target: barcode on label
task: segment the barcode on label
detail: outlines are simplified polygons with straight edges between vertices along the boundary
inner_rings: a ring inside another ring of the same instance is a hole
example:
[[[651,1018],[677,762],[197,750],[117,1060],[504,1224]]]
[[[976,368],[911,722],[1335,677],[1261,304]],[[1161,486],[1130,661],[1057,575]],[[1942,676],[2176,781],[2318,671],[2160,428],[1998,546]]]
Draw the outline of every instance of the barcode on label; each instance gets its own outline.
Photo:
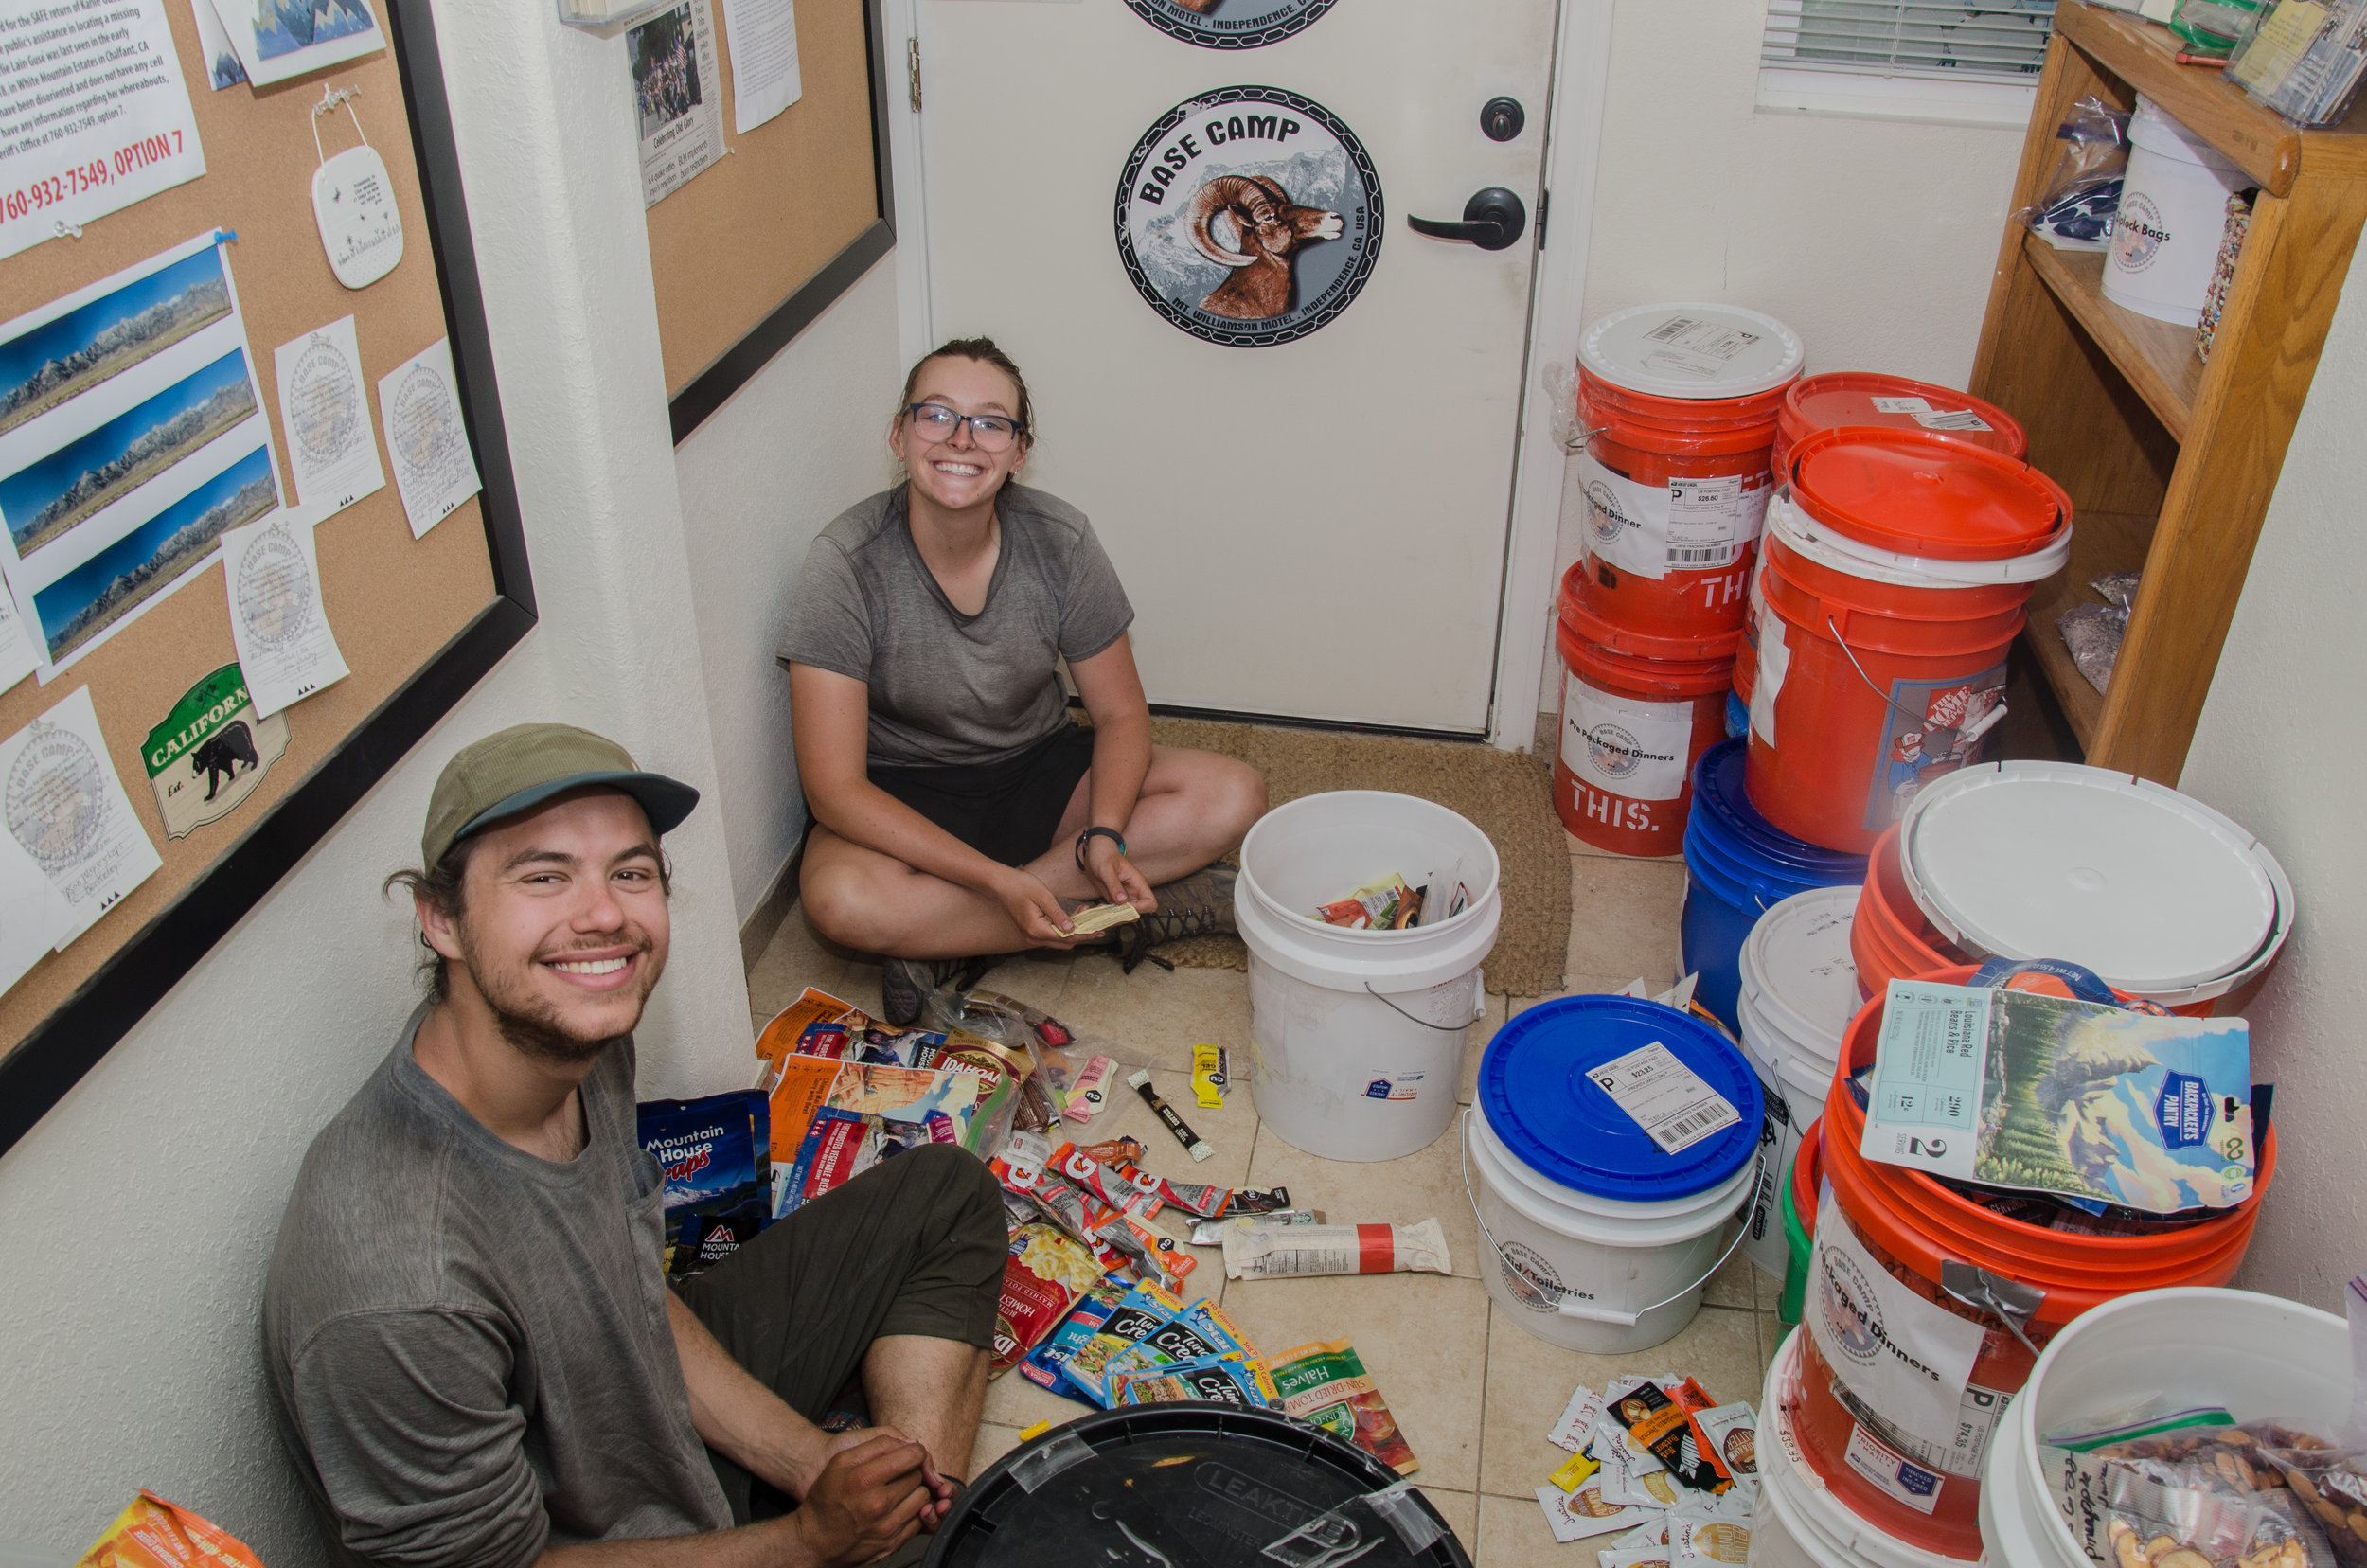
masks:
[[[1926,429],[1944,430],[1988,431],[1994,428],[1969,409],[1918,413],[1913,416],[1918,424]]]
[[[1646,335],[1648,340],[1664,342],[1671,341],[1700,324],[1694,318],[1673,317]]]
[[[1680,1151],[1742,1120],[1737,1108],[1689,1068],[1659,1041],[1590,1070],[1589,1076],[1648,1137],[1669,1154]]]
[[[1671,544],[1667,552],[1669,563],[1674,566],[1723,566],[1732,563],[1738,552],[1738,547],[1732,544],[1683,546]]]
[[[1683,1146],[1692,1134],[1708,1131],[1731,1118],[1717,1109],[1707,1109],[1652,1129],[1652,1136],[1665,1148],[1674,1150]]]

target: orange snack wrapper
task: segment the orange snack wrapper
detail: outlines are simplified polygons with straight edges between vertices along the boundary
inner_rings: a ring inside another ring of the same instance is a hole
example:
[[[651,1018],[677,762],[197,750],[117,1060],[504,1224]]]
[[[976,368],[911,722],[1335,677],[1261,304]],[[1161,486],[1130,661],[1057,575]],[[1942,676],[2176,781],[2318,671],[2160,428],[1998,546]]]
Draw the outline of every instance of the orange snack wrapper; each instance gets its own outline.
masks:
[[[78,1560],[76,1568],[263,1568],[247,1545],[195,1513],[143,1489],[136,1500],[127,1506]]]

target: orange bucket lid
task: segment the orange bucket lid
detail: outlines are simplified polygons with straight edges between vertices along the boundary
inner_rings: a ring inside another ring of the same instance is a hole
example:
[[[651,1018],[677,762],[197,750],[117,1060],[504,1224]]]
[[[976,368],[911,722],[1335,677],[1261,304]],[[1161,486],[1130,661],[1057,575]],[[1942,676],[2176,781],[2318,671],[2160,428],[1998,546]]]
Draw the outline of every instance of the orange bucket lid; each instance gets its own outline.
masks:
[[[1667,663],[1703,665],[1724,662],[1731,666],[1742,640],[1742,628],[1694,637],[1662,636],[1637,632],[1614,623],[1584,601],[1584,563],[1581,560],[1565,573],[1559,596],[1559,615],[1562,629],[1621,655]]]
[[[1814,432],[1793,446],[1786,459],[1793,500],[1815,520],[1865,544],[1905,556],[1957,561],[1999,561],[2031,555],[2052,543],[2070,522],[2073,505],[2059,486],[2026,464],[1935,433],[1859,426]]]
[[[2020,459],[2026,455],[2027,442],[2021,424],[2002,409],[1972,395],[1899,376],[1860,371],[1839,371],[1802,377],[1787,389],[1778,416],[1783,441],[1789,446],[1820,430],[1847,426],[1877,426],[1907,430],[1925,429]]]

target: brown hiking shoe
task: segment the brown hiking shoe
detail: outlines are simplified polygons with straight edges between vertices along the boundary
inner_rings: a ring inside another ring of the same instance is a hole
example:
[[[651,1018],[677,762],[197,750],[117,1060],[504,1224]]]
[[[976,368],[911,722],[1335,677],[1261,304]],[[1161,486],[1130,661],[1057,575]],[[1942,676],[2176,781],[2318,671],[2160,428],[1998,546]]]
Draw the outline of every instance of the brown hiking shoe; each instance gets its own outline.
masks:
[[[1130,973],[1150,948],[1196,935],[1236,933],[1234,899],[1238,867],[1221,861],[1193,874],[1151,889],[1159,909],[1135,922],[1116,928],[1122,971]]]

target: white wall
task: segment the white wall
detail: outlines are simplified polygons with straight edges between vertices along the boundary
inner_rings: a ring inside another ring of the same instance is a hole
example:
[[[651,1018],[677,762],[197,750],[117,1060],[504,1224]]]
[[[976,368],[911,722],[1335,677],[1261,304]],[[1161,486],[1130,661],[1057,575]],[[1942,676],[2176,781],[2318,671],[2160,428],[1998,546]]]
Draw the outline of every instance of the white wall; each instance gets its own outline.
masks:
[[[1764,0],[1676,5],[1664,0],[1618,0],[1586,282],[1586,317],[1664,299],[1744,304],[1782,318],[1805,339],[1808,370],[1862,369],[1900,374],[1961,388],[1968,378],[2021,139],[2020,131],[1756,112],[1754,102]],[[1575,484],[1566,485],[1556,579],[1579,557],[1583,507]],[[1557,706],[1560,674],[1550,626],[1539,711]]]
[[[841,511],[893,481],[884,428],[901,384],[896,267],[885,258],[677,449],[676,461],[703,652],[736,913],[744,921],[771,888],[807,824],[792,757],[787,679],[773,654],[797,573],[810,540]]]
[[[2240,1283],[2342,1313],[2344,1282],[2367,1267],[2367,1179],[2354,1109],[2367,1094],[2367,1055],[2359,1047],[2367,997],[2367,829],[2357,782],[2367,753],[2357,720],[2358,669],[2367,660],[2367,632],[2358,611],[2367,598],[2367,554],[2358,547],[2358,433],[2367,416],[2367,267],[2355,260],[2264,527],[2180,786],[2255,832],[2277,855],[2295,885],[2300,913],[2294,935],[2244,1013],[2251,1023],[2256,1078],[2279,1084],[2273,1117],[2279,1134],[2280,1161]]]
[[[249,1541],[275,1568],[321,1558],[265,1414],[256,1310],[280,1208],[309,1138],[383,1056],[413,1000],[408,914],[380,902],[379,879],[415,857],[425,797],[437,769],[455,747],[508,722],[558,717],[599,729],[706,791],[717,787],[683,512],[677,500],[620,45],[562,30],[549,5],[444,3],[437,11],[543,620],[538,630],[0,1164],[7,1259],[0,1280],[0,1541],[73,1557],[143,1484],[187,1504]],[[642,1036],[645,1095],[705,1092],[743,1081],[751,1046],[721,811],[699,811],[668,842],[679,871],[673,963]]]

